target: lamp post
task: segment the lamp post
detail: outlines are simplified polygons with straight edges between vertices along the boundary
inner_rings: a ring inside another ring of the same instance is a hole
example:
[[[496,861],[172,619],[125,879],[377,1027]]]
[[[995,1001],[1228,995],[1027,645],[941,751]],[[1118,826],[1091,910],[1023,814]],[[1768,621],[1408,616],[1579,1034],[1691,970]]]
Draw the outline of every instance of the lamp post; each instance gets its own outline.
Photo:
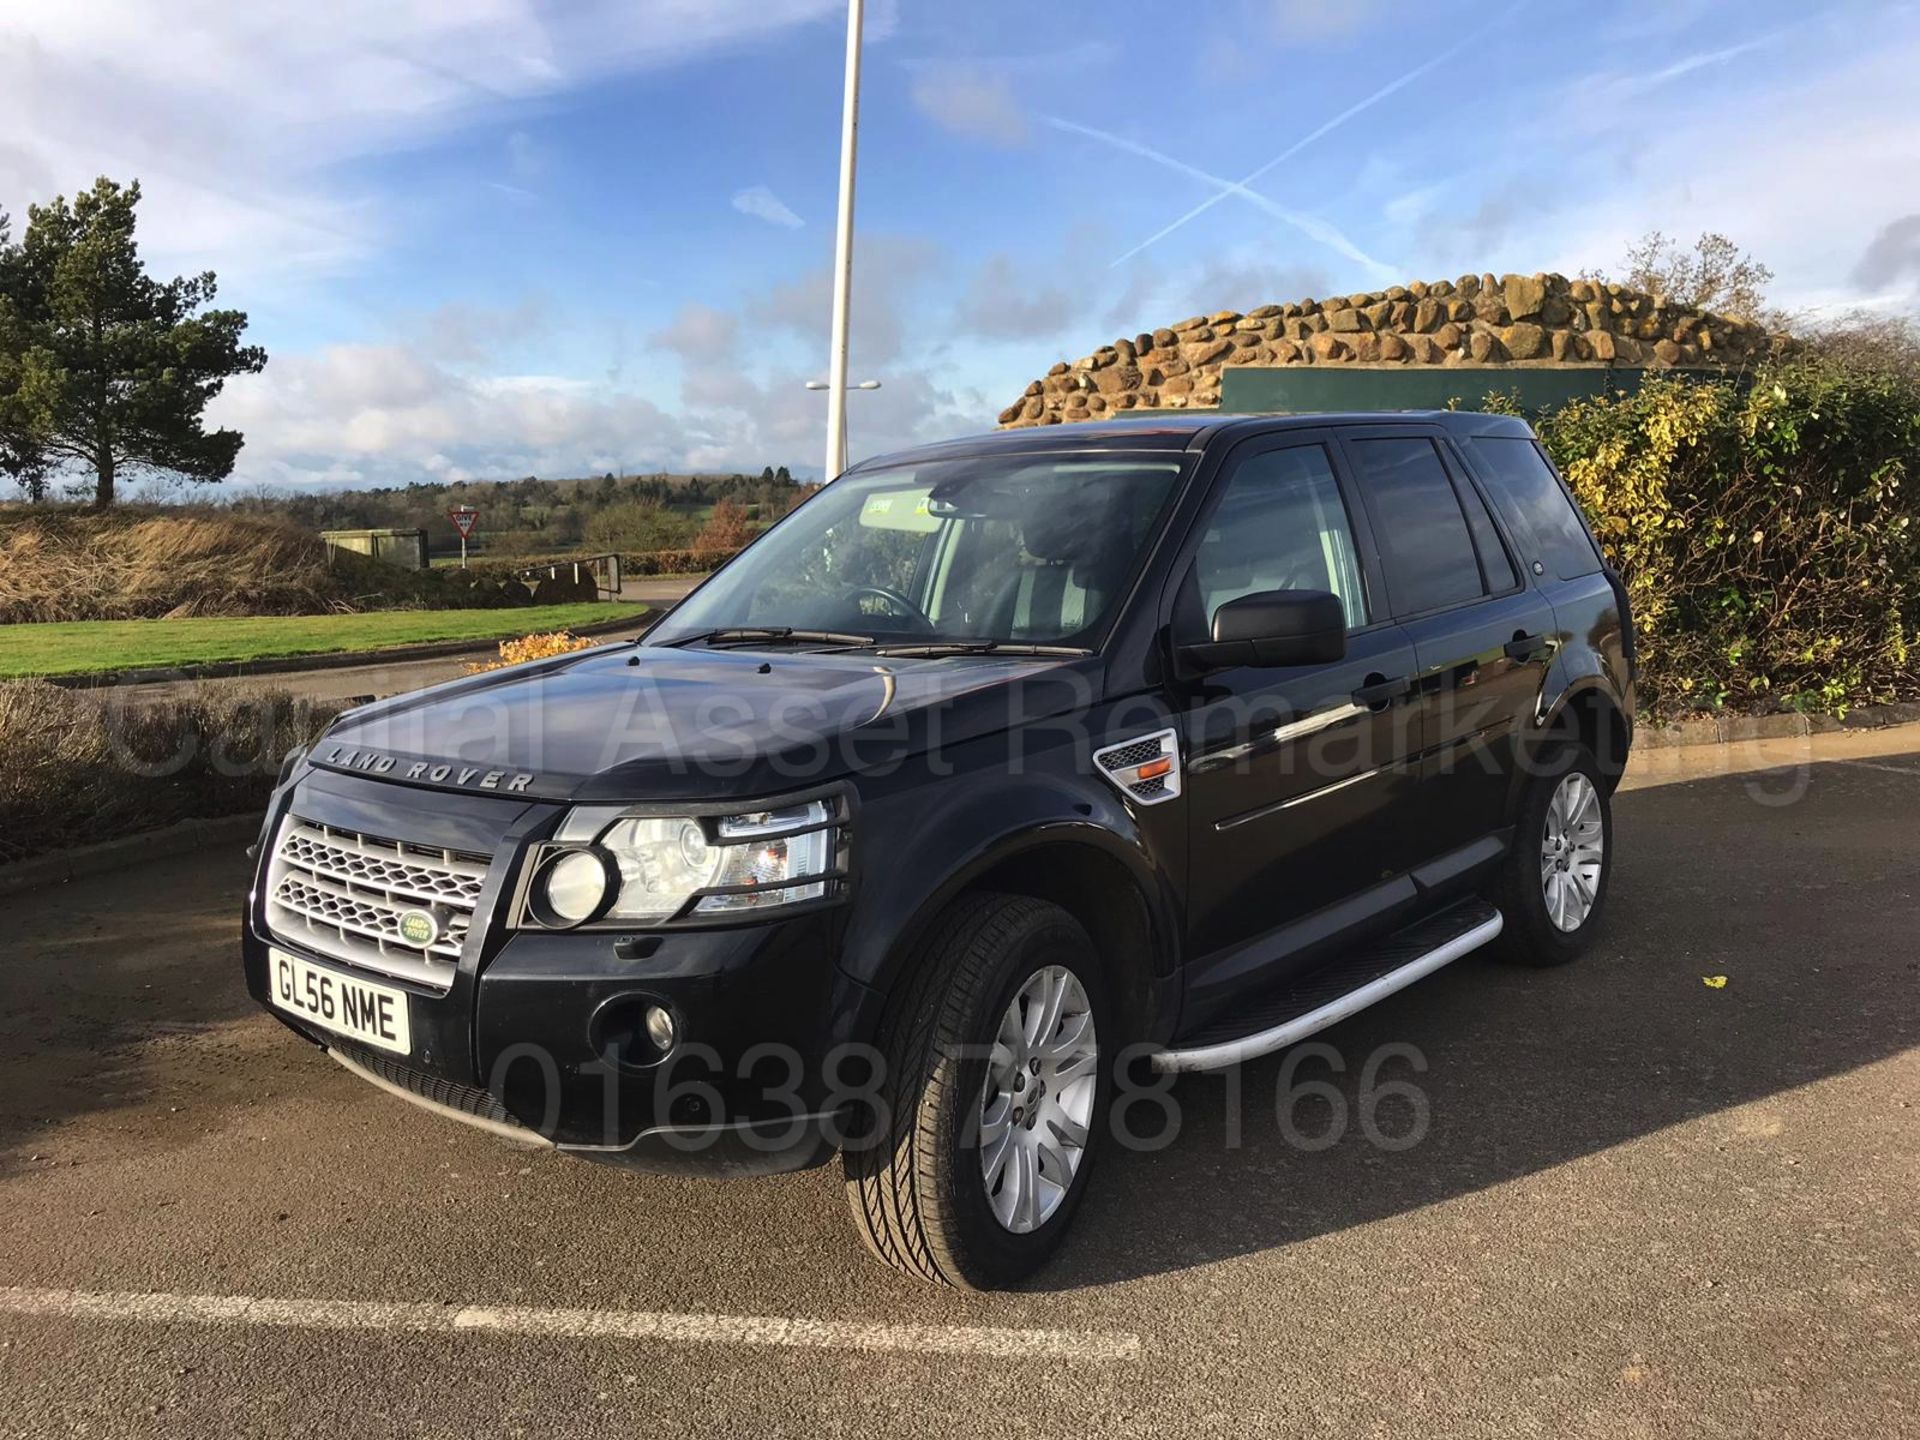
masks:
[[[837,434],[840,468],[844,471],[848,449],[846,413],[844,402],[844,394],[853,390],[866,391],[876,391],[883,387],[879,380],[867,380],[854,385],[844,385],[837,420]],[[804,383],[808,391],[827,391],[831,389],[830,381],[810,380]],[[834,470],[825,477],[830,480],[839,472]],[[831,451],[834,436],[830,430],[829,446]],[[829,421],[830,426],[834,424],[834,419],[830,414]]]
[[[858,130],[858,109],[864,0],[849,0],[849,7],[834,278],[835,278],[828,388],[829,394],[825,480],[831,481],[846,468],[846,403],[855,184]]]

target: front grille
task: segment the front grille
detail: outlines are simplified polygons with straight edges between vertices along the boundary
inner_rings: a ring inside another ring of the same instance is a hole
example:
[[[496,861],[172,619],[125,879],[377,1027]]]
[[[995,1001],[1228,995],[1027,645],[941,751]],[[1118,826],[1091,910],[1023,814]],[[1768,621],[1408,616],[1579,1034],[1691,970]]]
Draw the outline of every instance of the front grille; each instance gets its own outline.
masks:
[[[282,826],[268,870],[268,923],[274,935],[320,954],[395,977],[444,988],[451,984],[487,874],[488,858],[386,839],[317,824],[290,815]],[[436,921],[437,937],[424,946],[403,939],[399,920],[409,911],[427,911]]]

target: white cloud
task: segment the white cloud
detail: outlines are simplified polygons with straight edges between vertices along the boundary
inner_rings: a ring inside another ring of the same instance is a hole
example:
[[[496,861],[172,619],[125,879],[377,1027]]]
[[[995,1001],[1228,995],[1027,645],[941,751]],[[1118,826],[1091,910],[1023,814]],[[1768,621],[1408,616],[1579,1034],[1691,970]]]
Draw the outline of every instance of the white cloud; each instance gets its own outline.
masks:
[[[701,364],[719,363],[732,359],[739,331],[739,318],[734,314],[695,302],[689,302],[683,305],[670,325],[650,337],[653,344],[677,353],[686,361]]]
[[[210,412],[216,422],[237,427],[247,436],[235,480],[281,483],[405,483],[453,474],[499,478],[532,473],[553,476],[598,473],[615,466],[638,468],[671,464],[684,452],[684,426],[644,396],[556,376],[479,377],[452,370],[415,349],[397,344],[332,345],[312,354],[282,356],[273,363],[278,374],[244,377],[231,383]]]
[[[772,462],[809,474],[824,448],[826,404],[803,385],[818,372],[782,334],[823,341],[830,270],[826,266],[747,300],[739,311],[688,301],[647,342],[664,365],[632,367],[652,384],[620,383],[621,367],[601,379],[534,373],[489,375],[501,350],[546,319],[537,299],[500,311],[448,305],[399,325],[393,342],[331,345],[314,352],[277,355],[265,374],[239,378],[213,403],[210,422],[239,428],[247,437],[234,480],[283,484],[398,484],[443,477],[579,476],[615,469],[759,469]],[[905,314],[912,292],[936,261],[926,243],[883,234],[864,238],[858,255],[863,277],[854,335],[855,364],[883,378],[883,389],[851,397],[849,430],[857,456],[982,428],[993,418],[981,406],[959,398],[923,344],[908,358]],[[679,394],[666,393],[654,377],[678,365]],[[753,347],[743,344],[749,320],[762,328]]]
[[[543,296],[529,295],[513,305],[485,306],[463,301],[446,302],[414,317],[403,317],[397,328],[400,334],[429,357],[455,364],[476,364],[487,360],[502,346],[544,335],[553,328],[555,318]]]
[[[437,363],[418,349],[399,344],[338,345],[276,360],[277,377],[249,376],[232,382],[211,408],[210,422],[240,428],[248,438],[232,483],[291,485],[395,485],[450,478],[563,477],[659,469],[750,470],[783,463],[798,473],[817,472],[825,436],[825,398],[804,389],[805,370],[780,367],[758,378],[734,367],[709,367],[680,414],[667,413],[654,397],[614,385],[555,375],[477,376]],[[849,428],[856,457],[904,447],[990,424],[991,417],[963,408],[930,366],[903,366],[889,372],[883,390],[850,396]]]
[[[224,280],[309,276],[351,266],[383,243],[383,223],[371,204],[328,173],[342,159],[427,140],[464,121],[607,75],[673,63],[844,11],[844,0],[651,0],[645,4],[536,5],[535,0],[341,0],[321,6],[288,1],[185,7],[134,0],[8,0],[0,26],[0,204],[14,211],[105,174],[145,181],[142,245],[157,267],[219,269]],[[509,149],[507,181],[525,189],[532,152]]]
[[[732,208],[741,213],[780,227],[792,229],[802,228],[805,222],[767,186],[760,185],[740,190],[731,199]]]
[[[1582,147],[1597,154],[1616,144],[1631,155],[1631,166],[1610,174],[1596,168],[1579,188],[1536,185],[1528,196],[1525,219],[1474,267],[1578,270],[1618,265],[1629,245],[1652,229],[1685,238],[1709,231],[1724,233],[1777,272],[1771,298],[1786,310],[1843,308],[1868,298],[1846,272],[1883,229],[1914,209],[1913,196],[1920,191],[1920,116],[1912,105],[1913,71],[1920,58],[1920,40],[1886,35],[1875,48],[1837,67],[1793,71],[1793,78],[1695,98],[1669,104],[1657,118],[1623,114],[1611,127],[1582,134]],[[1572,114],[1541,134],[1515,134],[1517,150],[1547,153],[1567,141],[1566,125],[1594,121],[1584,107],[1573,105]]]
[[[960,62],[916,66],[910,94],[916,107],[942,127],[962,136],[1010,147],[1026,144],[1029,137],[1028,119],[1013,94],[1006,68],[978,63]]]
[[[1036,258],[1023,265],[1004,253],[990,257],[978,270],[959,301],[957,321],[967,331],[989,339],[1026,338],[1056,335],[1078,316],[1082,302],[1070,289],[1044,281],[1050,269]]]
[[[935,268],[940,252],[932,242],[916,237],[880,233],[859,236],[854,250],[855,288],[850,324],[850,350],[856,367],[885,367],[897,359],[906,347],[906,318],[915,291]],[[791,282],[782,283],[747,301],[743,311],[749,320],[794,334],[821,347],[820,363],[823,368],[833,289],[832,264],[823,262]]]

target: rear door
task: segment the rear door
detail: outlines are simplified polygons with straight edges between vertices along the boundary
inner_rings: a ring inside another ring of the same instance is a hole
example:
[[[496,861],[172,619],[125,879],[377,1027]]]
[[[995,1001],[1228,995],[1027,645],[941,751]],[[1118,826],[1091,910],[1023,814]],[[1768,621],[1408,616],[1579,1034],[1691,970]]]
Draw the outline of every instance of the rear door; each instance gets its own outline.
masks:
[[[1251,440],[1230,454],[1174,574],[1169,623],[1175,643],[1205,639],[1218,606],[1248,593],[1288,588],[1330,590],[1344,602],[1349,626],[1347,657],[1327,666],[1243,668],[1208,673],[1183,689],[1182,725],[1190,835],[1189,933],[1190,987],[1237,986],[1287,961],[1281,949],[1261,943],[1278,928],[1347,898],[1406,867],[1409,850],[1400,807],[1414,780],[1404,766],[1415,750],[1404,706],[1415,656],[1406,635],[1389,618],[1360,517],[1337,471],[1336,448],[1326,432],[1290,431]]]
[[[1516,758],[1515,736],[1533,715],[1554,644],[1555,616],[1546,598],[1526,583],[1488,504],[1438,428],[1395,426],[1344,431],[1341,441],[1372,521],[1392,615],[1408,634],[1415,652],[1415,703],[1421,734],[1420,795],[1410,814],[1423,836],[1423,865],[1480,843],[1468,859],[1488,858],[1495,845],[1487,838],[1503,827]]]
[[[1602,554],[1569,493],[1536,440],[1522,435],[1477,435],[1460,445],[1508,532],[1522,566],[1553,605],[1563,635],[1583,639],[1611,670],[1611,679],[1618,693],[1626,693],[1631,684],[1632,638],[1625,592],[1617,577],[1606,570]]]

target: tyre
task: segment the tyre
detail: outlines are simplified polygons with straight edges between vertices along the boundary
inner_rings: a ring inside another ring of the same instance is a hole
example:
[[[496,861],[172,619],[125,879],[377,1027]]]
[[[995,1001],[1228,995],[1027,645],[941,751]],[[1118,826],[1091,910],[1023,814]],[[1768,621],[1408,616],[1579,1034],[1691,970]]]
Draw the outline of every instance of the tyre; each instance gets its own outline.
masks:
[[[884,1063],[875,1133],[850,1146],[844,1157],[846,1191],[856,1229],[876,1259],[909,1275],[966,1289],[992,1289],[1014,1284],[1041,1266],[1058,1246],[1085,1191],[1111,1092],[1105,1046],[1117,1038],[1108,992],[1090,938],[1074,918],[1058,907],[1026,897],[981,894],[964,900],[942,919],[882,1022],[879,1046]]]
[[[1573,960],[1588,947],[1603,917],[1611,869],[1613,834],[1609,795],[1594,757],[1583,745],[1563,746],[1539,762],[1520,803],[1513,841],[1491,896],[1506,922],[1495,952],[1503,959],[1536,966],[1558,965]]]

